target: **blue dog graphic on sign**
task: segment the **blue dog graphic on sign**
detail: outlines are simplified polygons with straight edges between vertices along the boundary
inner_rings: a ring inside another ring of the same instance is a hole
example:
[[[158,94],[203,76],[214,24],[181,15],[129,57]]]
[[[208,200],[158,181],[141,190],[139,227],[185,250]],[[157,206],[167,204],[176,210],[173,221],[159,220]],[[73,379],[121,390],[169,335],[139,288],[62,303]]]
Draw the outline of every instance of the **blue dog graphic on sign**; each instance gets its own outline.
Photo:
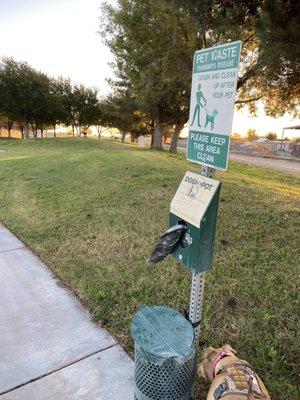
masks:
[[[204,127],[205,127],[205,129],[210,122],[210,129],[212,130],[214,129],[214,125],[215,119],[218,114],[218,111],[215,109],[213,110],[211,114],[210,115],[207,109],[205,109],[206,113],[206,121]]]

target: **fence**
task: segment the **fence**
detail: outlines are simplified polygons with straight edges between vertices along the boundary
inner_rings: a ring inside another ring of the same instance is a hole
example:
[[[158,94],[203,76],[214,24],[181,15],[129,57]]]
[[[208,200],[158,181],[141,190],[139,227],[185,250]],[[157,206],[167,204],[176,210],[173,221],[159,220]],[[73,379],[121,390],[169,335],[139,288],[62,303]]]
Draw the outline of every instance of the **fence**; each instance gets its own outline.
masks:
[[[257,142],[253,142],[231,140],[230,151],[246,154],[250,154],[265,157],[278,157],[291,159],[294,158],[300,158],[300,143],[291,142],[285,141],[277,141]]]

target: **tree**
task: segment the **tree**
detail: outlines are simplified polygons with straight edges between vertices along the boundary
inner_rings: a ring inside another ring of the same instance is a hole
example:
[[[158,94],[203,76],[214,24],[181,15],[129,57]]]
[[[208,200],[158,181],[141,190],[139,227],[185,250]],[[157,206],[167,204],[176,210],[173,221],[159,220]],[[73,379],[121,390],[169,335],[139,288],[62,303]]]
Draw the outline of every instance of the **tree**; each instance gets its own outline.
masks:
[[[277,134],[275,133],[269,132],[266,136],[266,138],[272,141],[276,140],[277,138]]]
[[[83,84],[78,86],[74,86],[73,96],[74,102],[73,107],[74,117],[74,121],[79,137],[83,131],[85,131],[92,125],[96,122],[98,107],[99,102],[97,96],[97,89],[86,88]]]
[[[181,27],[178,23],[179,14],[175,9],[170,7],[164,2],[149,1],[145,2],[139,1],[120,0],[118,9],[106,4],[104,8],[105,16],[101,31],[105,41],[112,50],[116,59],[116,74],[118,78],[112,85],[117,92],[129,93],[130,97],[134,99],[142,113],[146,115],[153,125],[153,134],[152,147],[162,149],[162,138],[164,125],[177,125],[176,136],[182,128],[188,117],[188,106],[189,94],[187,88],[190,84],[190,68],[186,61],[191,55],[190,46],[183,40]]]
[[[232,140],[241,140],[241,134],[237,133],[233,133],[232,138],[231,136]]]
[[[296,0],[264,0],[259,8],[260,12],[257,20],[256,29],[258,40],[258,46],[261,56],[261,63],[264,68],[264,81],[265,95],[263,97],[267,114],[274,116],[282,115],[287,110],[295,116],[299,116],[300,75],[300,48],[296,44],[300,42],[300,2]]]
[[[36,136],[39,129],[42,137],[44,127],[51,122],[50,115],[53,111],[54,104],[51,100],[51,80],[47,75],[35,70],[26,63],[16,61],[11,58],[3,58],[0,67],[0,112],[8,121],[7,125],[10,130],[14,121],[20,125],[25,138],[29,138],[29,125],[35,138]]]
[[[12,121],[18,122],[24,126],[24,132],[25,138],[29,138],[29,123],[33,121],[33,112],[35,97],[35,90],[38,84],[38,78],[37,74],[27,63],[17,62],[11,58],[3,58],[0,65],[0,112]]]
[[[200,0],[170,0],[175,6],[184,8],[191,18],[197,37],[197,48],[208,47],[215,44],[240,39],[243,44],[241,57],[240,74],[237,85],[238,93],[237,104],[241,105],[248,104],[250,111],[255,111],[255,101],[260,99],[264,104],[265,110],[268,115],[276,116],[283,115],[285,111],[293,112],[299,115],[300,48],[293,44],[300,42],[300,3],[296,0],[261,0]]]
[[[13,126],[13,121],[6,116],[4,115],[1,117],[0,115],[0,130],[2,126],[3,127],[8,131],[8,136],[10,139],[11,135],[11,130]]]
[[[101,99],[98,103],[95,109],[94,121],[93,124],[96,127],[98,135],[98,139],[100,139],[102,134],[103,133],[109,129],[110,128],[108,128],[111,122],[111,116],[110,116],[108,107],[105,99]]]
[[[122,143],[125,139],[127,133],[131,135],[131,140],[134,141],[138,136],[148,134],[149,132],[149,124],[147,119],[137,108],[134,100],[127,97],[110,95],[106,99],[102,106],[105,111],[105,121],[106,125],[111,127],[115,127],[121,132]]]
[[[286,110],[298,112],[297,106],[299,99],[299,50],[295,50],[295,46],[289,46],[289,51],[285,49],[287,39],[292,37],[291,43],[296,43],[299,36],[297,13],[300,3],[295,1],[249,0],[164,0],[159,2],[152,0],[145,2],[141,0],[119,0],[116,8],[108,5],[104,5],[105,15],[101,30],[105,41],[112,51],[116,58],[115,68],[117,79],[113,83],[114,88],[121,91],[129,91],[143,113],[153,120],[153,146],[161,149],[162,129],[165,124],[186,123],[187,117],[193,54],[195,50],[230,41],[239,39],[243,42],[237,101],[239,107],[247,105],[251,111],[255,112],[255,101],[261,99],[264,103],[266,112],[271,115],[282,115]],[[275,43],[276,53],[272,52],[272,43]],[[288,33],[284,32],[284,26],[288,26]],[[272,23],[276,29],[273,36]],[[282,15],[284,23],[279,21]]]
[[[58,124],[67,122],[67,112],[65,108],[65,103],[64,99],[63,94],[60,89],[60,84],[59,80],[52,79],[50,82],[50,87],[48,99],[48,104],[45,110],[46,115],[47,115],[46,119],[48,124],[53,127],[53,135],[56,139],[56,127]]]
[[[256,129],[249,129],[247,132],[247,137],[248,141],[253,141],[259,138],[258,137],[258,136],[255,130]]]
[[[78,136],[96,122],[98,106],[99,102],[97,96],[97,90],[88,88],[83,85],[75,85],[68,79],[60,78],[57,82],[57,93],[62,97],[62,101],[64,113],[64,124],[72,126],[72,134],[75,138],[75,128]]]
[[[62,122],[67,126],[71,126],[72,130],[72,136],[75,137],[75,117],[74,96],[73,92],[74,90],[73,85],[70,79],[66,79],[62,77],[60,77],[57,81],[57,91],[61,97],[62,99],[63,104],[63,108],[65,112],[63,121]]]
[[[73,137],[77,129],[77,135],[80,136],[81,132],[87,130],[89,126],[97,122],[99,101],[97,97],[98,93],[96,89],[87,88],[82,85],[75,85],[68,79],[59,78],[57,80],[50,78],[45,74],[35,70],[26,63],[16,61],[11,58],[3,58],[0,67],[0,116],[5,119],[9,134],[13,122],[17,122],[21,126],[22,134],[25,138],[29,138],[29,127],[31,127],[32,134],[36,138],[39,130],[42,138],[45,127],[51,126],[54,130],[54,136],[56,136],[56,125],[60,123],[67,125],[72,125]]]
[[[33,87],[32,102],[30,123],[34,137],[37,138],[38,130],[40,130],[41,136],[43,138],[43,132],[46,126],[49,125],[49,120],[52,106],[54,105],[50,103],[51,83],[49,76],[39,72],[35,72],[35,78],[33,82]]]

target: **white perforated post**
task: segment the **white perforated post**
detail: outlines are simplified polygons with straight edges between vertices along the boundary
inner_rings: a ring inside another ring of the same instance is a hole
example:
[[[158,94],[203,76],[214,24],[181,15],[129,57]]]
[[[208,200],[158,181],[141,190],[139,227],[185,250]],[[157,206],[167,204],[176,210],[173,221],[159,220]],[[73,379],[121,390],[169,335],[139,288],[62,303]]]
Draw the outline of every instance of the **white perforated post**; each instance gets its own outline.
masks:
[[[199,273],[192,273],[192,281],[190,301],[189,314],[189,321],[194,325],[195,335],[195,339],[194,343],[197,350],[199,344],[200,330],[200,324],[202,316],[202,311],[204,290],[205,276],[205,272],[201,272]],[[214,177],[215,169],[206,166],[202,166],[201,171],[201,175],[207,177],[212,178]]]
[[[202,313],[202,309],[204,289],[205,277],[205,272],[200,273],[192,273],[192,282],[190,302],[189,317],[190,322],[196,325],[194,329],[195,331],[195,347],[198,347],[199,339],[200,328],[200,324]]]

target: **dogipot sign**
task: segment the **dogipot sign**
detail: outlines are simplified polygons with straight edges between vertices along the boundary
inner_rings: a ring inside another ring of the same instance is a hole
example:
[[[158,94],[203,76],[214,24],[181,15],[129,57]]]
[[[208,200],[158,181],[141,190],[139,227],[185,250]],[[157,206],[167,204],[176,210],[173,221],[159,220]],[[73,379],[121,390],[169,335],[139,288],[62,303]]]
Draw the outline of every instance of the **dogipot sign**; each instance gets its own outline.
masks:
[[[213,260],[213,255],[216,227],[219,199],[221,184],[219,181],[197,174],[188,171],[181,182],[170,206],[169,223],[170,227],[176,225],[179,221],[184,221],[188,228],[183,239],[176,247],[172,254],[182,265],[192,272],[197,273],[206,271],[212,268]]]

